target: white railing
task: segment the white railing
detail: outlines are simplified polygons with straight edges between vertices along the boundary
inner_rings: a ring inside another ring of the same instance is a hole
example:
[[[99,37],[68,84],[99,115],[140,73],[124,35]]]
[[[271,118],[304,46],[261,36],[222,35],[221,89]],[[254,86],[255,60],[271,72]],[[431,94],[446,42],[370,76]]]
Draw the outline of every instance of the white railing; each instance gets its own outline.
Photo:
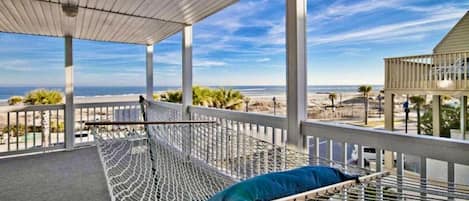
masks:
[[[190,106],[187,111],[192,120],[206,120],[215,122],[214,127],[197,127],[191,128],[193,136],[184,144],[189,143],[193,155],[228,174],[233,175],[240,179],[268,172],[281,170],[297,164],[317,163],[322,164],[326,161],[331,164],[335,161],[339,164],[349,164],[353,161],[360,167],[380,171],[387,168],[395,173],[396,184],[405,184],[411,180],[415,183],[416,189],[420,189],[424,198],[429,193],[454,198],[467,199],[467,195],[452,193],[455,189],[468,188],[468,186],[461,187],[460,183],[469,184],[469,156],[469,143],[450,139],[411,135],[337,124],[306,121],[301,124],[302,135],[310,139],[308,155],[315,159],[299,158],[297,163],[288,164],[293,160],[286,149],[286,117],[241,112],[194,106]],[[2,155],[27,151],[63,148],[64,136],[62,128],[64,105],[52,105],[48,106],[24,106],[0,107],[0,111],[6,122],[3,144]],[[92,137],[83,135],[89,129],[81,123],[88,121],[141,121],[139,102],[116,102],[114,103],[97,103],[75,104],[75,117],[76,143],[92,141]],[[151,102],[151,109],[153,120],[181,120],[184,112],[181,104]],[[417,158],[417,169],[406,170],[405,165],[412,158]],[[441,189],[427,189],[428,181],[440,184]],[[446,176],[445,180],[433,177],[437,174]],[[173,129],[175,136],[185,135]],[[357,161],[351,155],[351,151],[356,152]],[[43,124],[49,125],[49,130],[45,130]],[[376,166],[370,165],[366,162],[374,162]],[[438,170],[443,166],[445,170]]]
[[[281,145],[285,143],[286,137],[286,118],[282,117],[265,114],[249,113],[203,107],[192,106],[188,108],[192,118],[192,119],[199,120],[206,119],[210,119],[215,120],[227,125],[231,129],[239,130],[242,132],[250,133],[256,137],[265,140],[274,144]]]
[[[0,107],[0,155],[7,155],[31,152],[44,151],[64,148],[64,112],[65,104],[57,105],[34,105],[12,106],[6,106]],[[89,121],[110,121],[123,120],[128,121],[141,119],[140,108],[139,103],[135,101],[127,102],[113,102],[91,103],[83,103],[75,104],[75,114],[74,135],[75,139],[74,143],[77,145],[94,142],[92,136],[88,135],[88,128],[84,126],[84,122]]]
[[[469,73],[468,65],[469,61],[469,52],[458,52],[454,53],[434,54],[389,58],[385,59],[385,89],[413,89],[417,90],[426,89],[455,90],[468,89]]]
[[[95,121],[137,121],[142,119],[141,117],[140,104],[136,101],[129,101],[125,102],[112,102],[90,103],[81,103],[75,104],[75,140],[74,144],[86,144],[94,142],[93,136],[89,135],[89,128],[83,124],[86,122]]]
[[[0,128],[0,155],[4,155],[6,153],[20,153],[28,151],[50,150],[51,149],[64,148],[63,121],[64,105],[45,105],[41,106],[16,106],[0,107],[0,119],[2,120]]]
[[[196,125],[188,127],[183,131],[173,126],[168,126],[160,127],[159,131],[161,136],[171,143],[176,148],[190,154],[193,157],[205,163],[231,177],[242,180],[253,176],[292,168],[309,164],[311,160],[306,153],[300,152],[287,148],[285,141],[286,139],[286,118],[264,114],[248,113],[204,107],[191,106],[187,109],[190,114],[191,121],[205,121],[213,123],[201,126]],[[178,119],[174,117],[182,117],[182,105],[178,104],[171,104],[159,102],[150,102],[150,106],[146,110],[149,115],[149,121],[157,120],[164,121]],[[323,165],[329,164],[334,162],[318,158],[317,162]],[[335,163],[337,168],[341,168],[345,170],[343,164]],[[348,171],[365,171],[349,167]]]
[[[302,164],[324,164],[327,160],[330,165],[351,168],[363,168],[372,171],[381,171],[385,170],[393,172],[393,176],[375,185],[392,186],[396,191],[393,195],[407,197],[415,193],[415,199],[422,200],[439,197],[462,199],[469,199],[468,187],[469,161],[469,142],[426,136],[418,136],[338,124],[304,121],[301,126],[302,134],[309,139],[308,155],[310,160],[302,160]],[[261,169],[252,173],[254,175],[281,170],[289,167],[282,166],[282,159],[286,159],[285,153],[286,121],[284,117],[217,109],[204,107],[190,106],[188,110],[193,120],[214,120],[219,127],[214,130],[194,128],[190,147],[195,147],[195,154],[208,163],[219,168],[226,173],[240,178],[252,176],[251,174],[246,174],[245,170],[258,165],[249,166],[249,159],[246,166],[244,161],[251,157],[253,146],[248,143],[244,143],[245,139],[256,139],[269,143],[261,145],[262,154],[266,154],[262,160],[266,160],[269,165],[260,165]],[[212,144],[220,144],[224,146],[215,146],[215,162],[206,154],[214,150],[207,151]],[[221,132],[225,137],[221,139],[211,137],[215,132]],[[376,193],[386,194],[382,187]],[[440,179],[441,175],[446,175],[445,180]],[[441,163],[446,164],[443,171]]]
[[[373,159],[376,164],[375,170],[380,171],[384,169],[385,162],[396,164],[391,164],[391,169],[387,168],[388,170],[395,171],[397,188],[400,191],[405,190],[404,184],[411,183],[415,187],[417,192],[421,192],[421,196],[424,200],[428,194],[439,195],[449,198],[453,198],[468,199],[467,188],[469,184],[469,159],[467,156],[469,153],[469,142],[450,139],[438,138],[429,136],[402,134],[393,132],[375,130],[352,126],[317,122],[307,121],[302,123],[302,131],[305,136],[313,137],[312,150],[313,155],[318,156],[325,154],[327,158],[332,159],[335,150],[342,152],[343,162],[347,162],[347,146],[357,145],[358,157],[357,164],[362,167],[365,167],[365,149],[373,149],[375,154]],[[406,171],[404,165],[407,159],[418,158],[413,162],[417,163],[418,170]],[[428,187],[429,183],[437,183],[440,188],[436,189]],[[456,189],[461,189],[466,190],[466,194],[461,194],[455,193]],[[325,153],[320,152],[321,143],[327,146]],[[338,150],[334,149],[334,143],[339,143],[343,146]],[[389,160],[384,159],[384,153],[388,153]],[[446,175],[446,179],[442,180],[440,175]]]
[[[203,107],[192,106],[188,109],[192,120],[208,120],[215,121],[218,126],[214,133],[221,133],[216,137],[210,137],[213,132],[207,132],[203,130],[195,130],[195,138],[193,146],[197,147],[204,142],[208,138],[200,138],[208,135],[215,144],[221,144],[213,150],[209,150],[210,153],[215,153],[215,160],[208,163],[234,177],[242,179],[248,178],[252,176],[285,169],[292,166],[292,163],[296,165],[305,165],[308,161],[306,155],[302,158],[286,149],[285,145],[286,135],[286,118],[269,115],[240,112]]]

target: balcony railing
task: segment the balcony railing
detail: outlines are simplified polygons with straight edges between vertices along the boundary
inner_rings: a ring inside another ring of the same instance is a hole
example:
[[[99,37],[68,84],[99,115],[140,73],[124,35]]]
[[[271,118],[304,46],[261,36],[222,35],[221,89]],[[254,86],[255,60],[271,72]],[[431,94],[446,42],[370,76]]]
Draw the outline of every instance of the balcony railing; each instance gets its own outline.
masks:
[[[468,67],[469,59],[469,52],[455,52],[457,53],[434,54],[389,58],[385,59],[385,89],[406,90],[412,89],[415,90],[426,90],[430,89],[435,90],[465,90],[469,88],[469,71]]]
[[[469,142],[425,136],[407,135],[385,131],[367,129],[358,127],[309,121],[304,121],[301,125],[302,134],[308,141],[307,155],[314,156],[315,160],[301,159],[302,163],[322,164],[326,161],[339,164],[348,164],[378,171],[385,169],[395,172],[391,182],[397,185],[398,191],[409,191],[408,184],[414,185],[414,192],[420,192],[421,197],[441,196],[451,198],[469,199],[468,194],[461,194],[461,189],[469,190],[469,159],[467,155],[469,148]],[[241,179],[255,175],[284,169],[289,165],[285,163],[286,137],[286,117],[224,110],[194,106],[189,106],[188,111],[192,120],[207,120],[216,122],[216,130],[194,128],[194,138],[189,142],[194,151],[195,156],[229,175]],[[51,106],[17,106],[0,108],[0,113],[5,116],[7,122],[2,147],[2,155],[19,153],[26,151],[40,151],[64,147],[64,135],[60,125],[63,120],[64,105],[55,105]],[[82,123],[86,121],[141,121],[140,108],[137,102],[120,102],[116,103],[96,103],[76,104],[75,109],[75,144],[94,142],[87,127]],[[153,112],[152,120],[179,120],[183,118],[184,112],[180,104],[153,102],[152,107],[146,112]],[[249,161],[249,155],[263,154],[262,160]],[[224,138],[214,138],[213,132],[225,132]],[[47,132],[42,128],[47,122],[49,126]],[[257,145],[249,144],[249,142],[262,142],[266,142]],[[257,150],[272,150],[266,152]]]
[[[64,148],[64,111],[65,105],[61,104],[57,105],[38,105],[8,106],[0,107],[0,146],[0,155],[6,155],[30,152],[45,151]],[[74,144],[81,145],[94,142],[93,138],[89,133],[89,128],[84,125],[85,121],[135,121],[141,119],[139,102],[134,101],[128,102],[113,102],[91,103],[80,103],[75,105]]]
[[[303,160],[302,163],[323,165],[326,160],[332,165],[340,164],[347,169],[347,166],[369,169],[373,171],[391,171],[393,176],[386,178],[381,184],[375,184],[395,189],[397,194],[409,198],[407,194],[415,194],[414,200],[425,200],[437,197],[464,199],[469,199],[469,160],[466,156],[469,151],[469,142],[426,136],[402,134],[387,131],[367,129],[359,127],[310,121],[303,121],[301,127],[302,135],[309,140],[309,145],[307,150],[310,160]],[[272,150],[262,159],[274,164],[254,174],[265,173],[284,169],[282,162],[286,139],[286,118],[284,117],[224,110],[203,107],[191,106],[188,110],[193,120],[209,120],[218,122],[222,129],[231,130],[234,144],[231,149],[221,150],[223,157],[242,160],[237,162],[217,164],[211,164],[228,174],[241,179],[251,175],[240,174],[240,170],[246,169],[246,165],[242,162],[250,155],[243,152],[249,152],[250,148],[242,143],[245,136],[269,142],[263,150]],[[181,105],[155,102],[161,115],[169,114],[174,119],[182,118]],[[211,141],[210,132],[198,130],[194,133],[207,132],[203,139],[194,138],[193,147],[207,147],[203,144]],[[177,110],[177,112],[168,112],[172,110]],[[230,147],[229,143],[226,147]]]

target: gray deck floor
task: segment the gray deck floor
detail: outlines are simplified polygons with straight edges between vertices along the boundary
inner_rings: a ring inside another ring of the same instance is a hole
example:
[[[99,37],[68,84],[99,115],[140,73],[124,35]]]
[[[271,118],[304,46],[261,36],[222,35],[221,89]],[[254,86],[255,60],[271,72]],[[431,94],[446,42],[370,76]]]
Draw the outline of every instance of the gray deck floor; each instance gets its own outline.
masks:
[[[91,147],[67,152],[59,152],[18,157],[14,158],[0,159],[0,200],[11,201],[78,201],[106,201],[110,199],[103,170],[95,147]]]

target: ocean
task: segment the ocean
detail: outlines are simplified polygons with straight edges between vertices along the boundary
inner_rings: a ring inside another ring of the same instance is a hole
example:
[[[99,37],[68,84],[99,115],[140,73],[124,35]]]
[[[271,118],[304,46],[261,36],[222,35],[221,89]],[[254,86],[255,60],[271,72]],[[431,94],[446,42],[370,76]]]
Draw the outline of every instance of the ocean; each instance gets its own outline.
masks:
[[[122,95],[128,95],[145,94],[145,87],[141,86],[130,87],[126,86],[120,87],[98,86],[76,86],[74,90],[75,96],[84,97]],[[247,96],[285,96],[286,90],[285,86],[211,86],[209,87],[216,88],[222,87],[235,89],[240,91]],[[321,93],[328,93],[333,92],[337,93],[356,92],[359,85],[313,85],[308,87],[308,94]],[[39,88],[44,88],[62,91],[65,89],[61,87],[44,87],[24,86],[19,87],[0,87],[0,101],[8,100],[9,97],[14,96],[24,96],[29,91]],[[180,87],[169,86],[165,87],[155,87],[155,92],[160,92],[179,89]],[[381,85],[373,85],[373,91],[378,91],[384,87]]]

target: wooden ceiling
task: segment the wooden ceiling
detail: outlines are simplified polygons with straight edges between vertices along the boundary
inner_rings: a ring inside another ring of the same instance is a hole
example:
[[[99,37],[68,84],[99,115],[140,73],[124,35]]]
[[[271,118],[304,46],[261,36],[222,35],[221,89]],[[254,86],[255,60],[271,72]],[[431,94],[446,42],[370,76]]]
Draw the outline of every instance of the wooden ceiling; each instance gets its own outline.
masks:
[[[193,24],[207,17],[238,1],[239,0],[0,0],[0,32],[17,33],[61,37],[68,35],[80,39],[138,44],[151,44],[156,43],[182,30],[184,26]],[[71,5],[78,8],[78,14],[74,17],[66,16],[61,5]]]

